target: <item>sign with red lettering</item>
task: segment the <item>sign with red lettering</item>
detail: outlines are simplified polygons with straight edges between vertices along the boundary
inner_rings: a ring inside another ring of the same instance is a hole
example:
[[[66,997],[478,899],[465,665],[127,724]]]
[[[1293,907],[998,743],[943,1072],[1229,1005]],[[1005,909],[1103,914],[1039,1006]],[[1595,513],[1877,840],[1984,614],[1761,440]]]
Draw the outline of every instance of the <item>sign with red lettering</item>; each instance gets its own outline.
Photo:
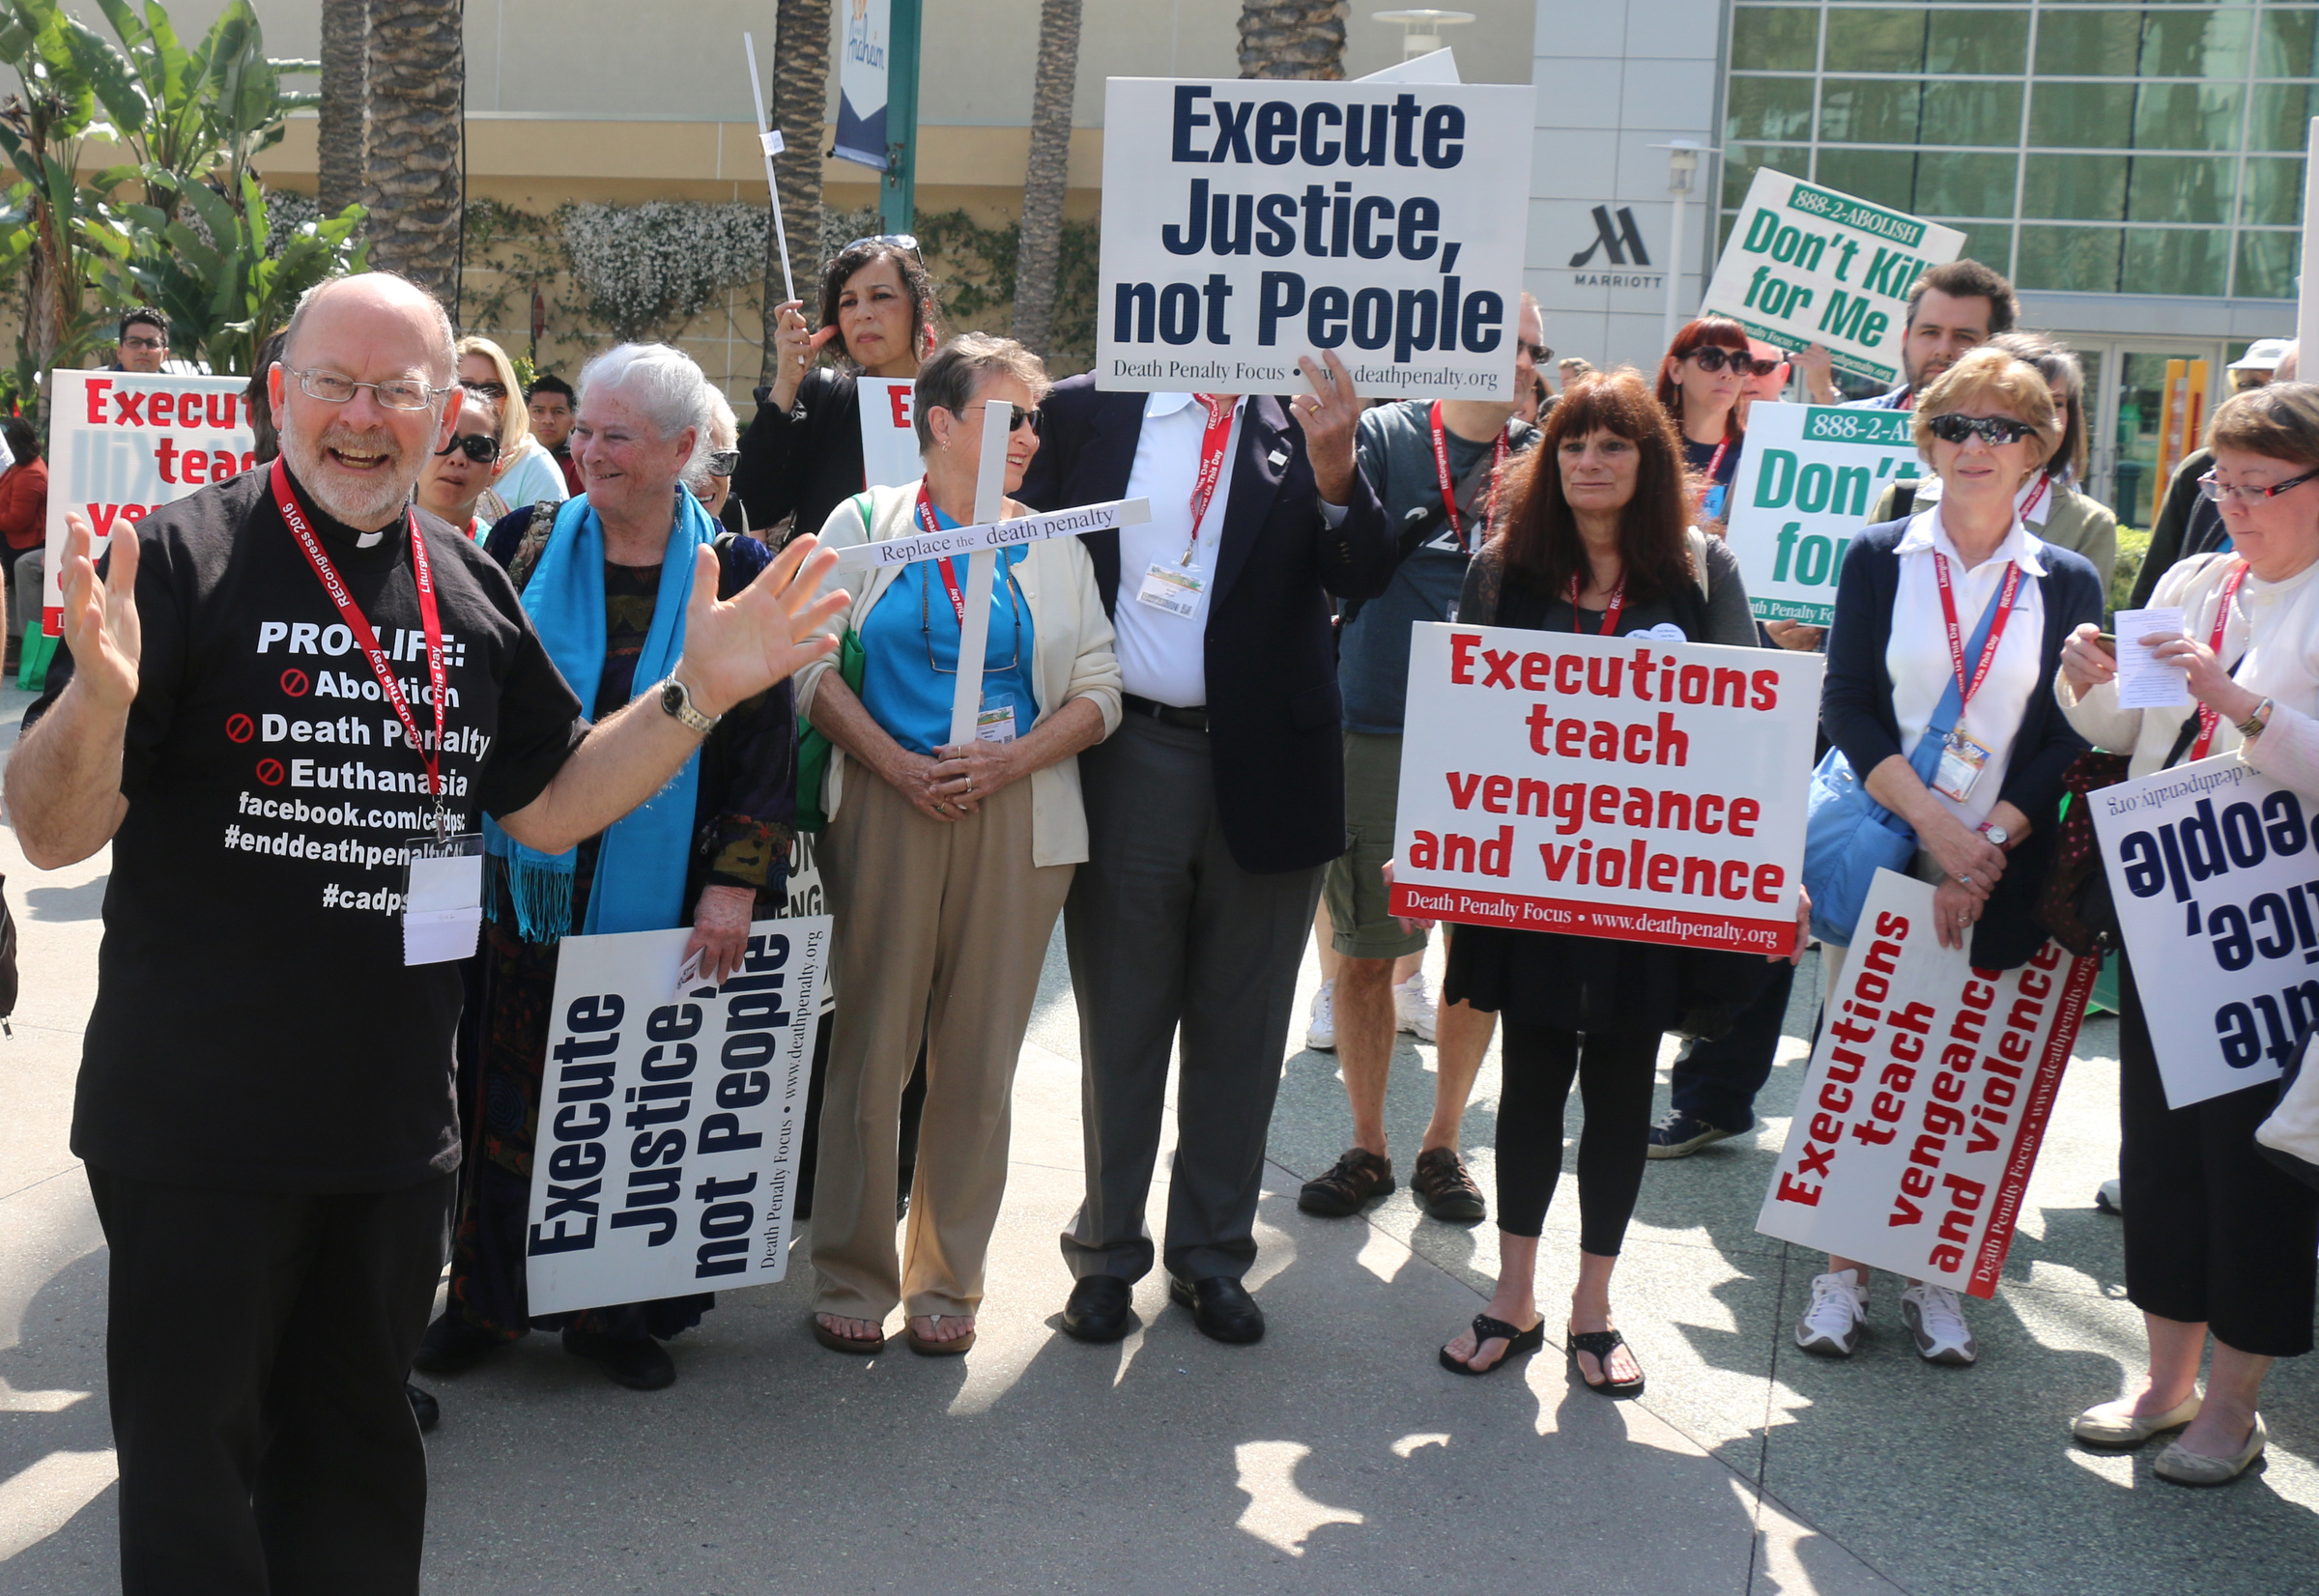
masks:
[[[914,384],[907,380],[891,380],[863,377],[856,380],[865,469],[865,487],[899,487],[917,481],[924,473],[913,413]]]
[[[69,512],[88,519],[100,555],[115,525],[132,525],[151,512],[253,466],[255,442],[243,394],[248,379],[59,369],[51,372],[51,420],[43,626],[53,636],[58,632],[62,593],[60,572]]]
[[[2027,964],[2005,973],[1973,968],[1967,950],[1941,948],[1933,929],[1933,886],[1895,872],[1879,870],[1849,954],[1828,996],[1822,1031],[1756,1228],[1763,1234],[1987,1298],[1994,1293],[2018,1210],[2099,965],[2049,941]]]
[[[1784,955],[1792,947],[1804,833],[1801,783],[1812,762],[1823,663],[1818,654],[1677,642],[1639,633],[1617,638],[1423,622],[1414,626],[1400,783],[1393,910],[1397,915],[1600,937]]]

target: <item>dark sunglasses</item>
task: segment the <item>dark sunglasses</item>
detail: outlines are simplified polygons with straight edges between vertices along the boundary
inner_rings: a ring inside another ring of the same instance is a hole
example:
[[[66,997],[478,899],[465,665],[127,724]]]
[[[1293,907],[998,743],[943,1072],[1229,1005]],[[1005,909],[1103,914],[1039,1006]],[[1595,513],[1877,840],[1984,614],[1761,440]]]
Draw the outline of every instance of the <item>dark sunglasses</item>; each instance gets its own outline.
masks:
[[[467,390],[479,396],[495,400],[505,399],[509,390],[505,385],[497,382],[462,382],[459,385]]]
[[[1534,366],[1542,366],[1553,357],[1553,350],[1542,343],[1524,343],[1519,347],[1528,353]]]
[[[703,469],[707,474],[723,477],[730,477],[736,468],[740,455],[737,449],[712,450],[704,457]]]
[[[1961,413],[1949,413],[1931,417],[1927,424],[1935,439],[1952,443],[1961,443],[1969,437],[1977,435],[1991,447],[2014,443],[2037,431],[2031,424],[2006,417],[1970,417]]]
[[[1756,358],[1749,352],[1729,350],[1720,346],[1704,346],[1691,352],[1687,357],[1696,361],[1701,370],[1709,373],[1721,372],[1728,366],[1736,372],[1745,375],[1767,376],[1775,369],[1780,362]]]
[[[1040,434],[1043,422],[1042,413],[1037,408],[1026,408],[1009,403],[1005,408],[1010,413],[1009,433],[1018,431],[1027,425],[1036,436]],[[995,401],[980,402],[986,411],[999,403]]]
[[[501,450],[496,436],[489,434],[456,434],[443,449],[436,451],[439,457],[446,457],[456,450],[465,453],[470,460],[477,464],[488,465],[497,461]]]

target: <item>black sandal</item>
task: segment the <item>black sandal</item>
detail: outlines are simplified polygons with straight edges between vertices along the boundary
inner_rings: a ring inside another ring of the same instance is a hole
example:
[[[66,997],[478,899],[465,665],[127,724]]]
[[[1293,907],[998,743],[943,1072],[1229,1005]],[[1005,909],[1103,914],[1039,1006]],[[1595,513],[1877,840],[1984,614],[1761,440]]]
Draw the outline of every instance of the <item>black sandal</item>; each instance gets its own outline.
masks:
[[[1509,1344],[1499,1358],[1485,1368],[1477,1369],[1451,1354],[1446,1343],[1439,1354],[1441,1364],[1451,1372],[1476,1378],[1491,1373],[1516,1357],[1536,1352],[1543,1344],[1543,1320],[1527,1330],[1518,1330],[1513,1325],[1478,1313],[1471,1323],[1476,1338],[1476,1351],[1490,1339],[1503,1339]]]
[[[1619,1330],[1613,1329],[1593,1332],[1567,1331],[1567,1354],[1570,1367],[1589,1389],[1612,1399],[1629,1399],[1639,1396],[1645,1388],[1645,1377],[1640,1373],[1631,1381],[1622,1382],[1607,1379],[1608,1359],[1613,1351],[1625,1343]],[[1582,1352],[1594,1356],[1607,1376],[1600,1382],[1589,1380],[1577,1357]]]

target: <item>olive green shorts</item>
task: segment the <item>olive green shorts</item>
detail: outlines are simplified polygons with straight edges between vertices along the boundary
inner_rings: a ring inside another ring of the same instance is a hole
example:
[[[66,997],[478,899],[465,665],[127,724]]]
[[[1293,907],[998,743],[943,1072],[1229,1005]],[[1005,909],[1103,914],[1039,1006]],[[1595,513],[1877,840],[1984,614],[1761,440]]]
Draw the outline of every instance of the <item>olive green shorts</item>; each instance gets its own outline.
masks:
[[[1389,959],[1423,951],[1426,933],[1406,931],[1391,913],[1382,867],[1393,857],[1402,737],[1398,734],[1347,733],[1344,744],[1347,822],[1352,846],[1329,866],[1324,884],[1324,898],[1330,917],[1335,953],[1357,958]]]

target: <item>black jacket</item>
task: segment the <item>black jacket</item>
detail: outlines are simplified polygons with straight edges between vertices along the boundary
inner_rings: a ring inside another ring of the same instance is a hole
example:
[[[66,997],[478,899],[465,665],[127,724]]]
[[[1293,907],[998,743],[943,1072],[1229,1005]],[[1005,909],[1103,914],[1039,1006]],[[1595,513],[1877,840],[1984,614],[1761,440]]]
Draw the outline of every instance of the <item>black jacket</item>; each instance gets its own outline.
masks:
[[[1341,717],[1329,596],[1369,598],[1381,592],[1392,575],[1394,542],[1379,500],[1356,470],[1352,505],[1333,530],[1322,517],[1302,433],[1275,397],[1253,395],[1245,406],[1206,624],[1204,656],[1217,806],[1234,861],[1251,872],[1279,872],[1324,865],[1346,848]],[[1049,510],[1125,498],[1148,395],[1100,392],[1084,375],[1060,384],[1044,403],[1043,442],[1016,497],[1037,509]],[[1084,535],[1107,613],[1116,613],[1122,578],[1118,534],[1109,530]]]
[[[853,375],[818,366],[803,378],[791,409],[785,411],[767,404],[768,387],[757,388],[758,412],[739,442],[740,458],[730,485],[733,496],[744,501],[751,530],[761,530],[792,516],[792,533],[819,533],[836,505],[866,487],[857,387]]]
[[[1998,796],[2029,817],[2031,836],[2016,847],[1975,934],[1970,953],[1977,967],[2016,968],[2038,951],[2047,932],[2034,918],[2034,905],[2050,863],[2064,771],[2088,746],[2067,723],[2050,688],[2063,643],[2078,624],[2103,620],[2104,594],[2091,563],[2075,553],[2047,545],[2043,556],[2047,573],[2040,582],[2045,613],[2039,686],[2030,697]],[[1903,519],[1870,527],[1854,538],[1845,556],[1832,627],[1829,633],[1821,716],[1824,729],[1863,779],[1887,757],[1907,753],[1902,746],[1885,654],[1897,596],[1898,546],[1910,523]]]

